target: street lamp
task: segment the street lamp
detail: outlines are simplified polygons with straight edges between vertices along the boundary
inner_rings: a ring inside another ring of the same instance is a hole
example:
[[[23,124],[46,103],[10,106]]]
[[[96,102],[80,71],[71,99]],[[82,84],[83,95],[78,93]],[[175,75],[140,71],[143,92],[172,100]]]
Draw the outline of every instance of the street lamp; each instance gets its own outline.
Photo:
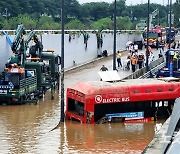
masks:
[[[148,0],[148,10],[147,23],[147,40],[146,53],[146,69],[147,73],[149,69],[148,67],[148,63],[149,53],[148,45],[149,47],[149,15],[150,9],[149,4],[150,6],[150,0]]]
[[[61,80],[61,113],[60,122],[64,122],[65,115],[64,114],[64,0],[61,0],[61,33],[62,31],[61,38],[61,76],[60,74]]]
[[[113,55],[113,70],[116,70],[116,0],[115,0],[114,5],[114,42]]]

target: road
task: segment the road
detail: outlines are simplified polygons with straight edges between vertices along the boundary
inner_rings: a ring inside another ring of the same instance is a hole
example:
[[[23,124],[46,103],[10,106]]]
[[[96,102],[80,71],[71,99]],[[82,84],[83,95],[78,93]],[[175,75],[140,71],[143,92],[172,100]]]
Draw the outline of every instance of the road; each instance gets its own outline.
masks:
[[[109,69],[107,70],[113,70],[113,57],[112,55],[110,56],[101,58],[97,58],[97,59],[91,62],[84,65],[75,67],[72,69],[65,72],[65,89],[68,87],[70,87],[76,83],[82,81],[89,81],[100,80],[100,75],[99,77],[98,73],[103,64],[104,65]],[[121,69],[118,69],[118,73],[120,77],[120,79],[123,79],[125,77],[126,77],[132,73],[132,70],[124,70],[123,68],[119,68]],[[128,53],[128,51],[124,51],[126,52],[122,52],[122,63],[123,65],[127,57]],[[159,50],[157,50],[153,48],[154,49],[152,49],[155,56],[155,60],[158,58]],[[143,52],[145,56],[145,53],[146,49],[144,47],[143,50],[139,50],[138,53],[139,53]],[[116,64],[117,66],[117,61]]]
[[[98,73],[103,64],[104,65],[109,69],[107,70],[113,70],[113,57],[111,54],[110,56],[102,58],[98,58],[91,62],[86,64],[79,67],[77,66],[68,71],[66,71],[65,76],[65,90],[68,86],[69,87],[80,81],[85,81],[100,80]],[[127,76],[131,74],[132,72],[133,71],[129,70],[128,71],[121,68],[119,70],[118,68],[118,73],[121,79],[122,79]],[[152,51],[155,57],[154,61],[155,60],[158,59],[158,55],[161,49],[156,50],[156,48],[152,48]],[[127,57],[128,53],[128,51],[124,51],[126,52],[122,52],[122,64],[123,64]],[[139,53],[143,52],[145,56],[146,54],[146,48],[142,48],[144,49],[138,51],[138,53]],[[180,35],[177,35],[176,37],[176,41],[180,40]],[[166,51],[162,52],[163,56],[165,56],[165,52]],[[117,66],[117,61],[116,64]],[[146,59],[146,56],[145,57]]]

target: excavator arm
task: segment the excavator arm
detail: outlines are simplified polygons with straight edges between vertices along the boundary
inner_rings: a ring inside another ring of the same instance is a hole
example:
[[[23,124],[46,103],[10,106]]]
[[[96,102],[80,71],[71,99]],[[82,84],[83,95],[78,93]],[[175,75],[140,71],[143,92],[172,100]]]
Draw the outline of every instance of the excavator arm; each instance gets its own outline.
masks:
[[[23,50],[24,48],[23,49],[24,45],[24,41],[25,29],[23,24],[19,24],[21,25],[18,25],[18,27],[16,31],[16,35],[13,41],[11,48],[14,54],[15,52],[16,54],[24,52]]]
[[[28,43],[31,41],[32,41],[35,43],[31,46],[29,51],[33,59],[34,58],[38,58],[36,57],[41,58],[41,55],[43,50],[43,46],[41,42],[33,30],[27,35],[27,36],[25,40],[26,47],[27,45],[28,47]]]
[[[35,43],[30,47],[29,51],[31,55],[31,57],[36,58],[41,58],[41,54],[43,50],[43,46],[41,42],[39,40],[37,36],[33,30],[28,33],[25,38],[25,36],[26,32],[23,24],[19,24],[17,29],[16,31],[16,35],[12,43],[11,50],[12,48],[13,54],[9,62],[11,64],[16,63],[20,66],[24,67],[25,66],[26,54],[28,45],[30,41],[33,41]]]

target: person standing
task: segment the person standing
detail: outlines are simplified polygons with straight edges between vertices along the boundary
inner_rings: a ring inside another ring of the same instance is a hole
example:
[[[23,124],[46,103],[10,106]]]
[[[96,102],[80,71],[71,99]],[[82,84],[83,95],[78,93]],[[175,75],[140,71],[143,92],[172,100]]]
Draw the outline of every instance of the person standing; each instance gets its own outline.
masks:
[[[148,50],[149,56],[152,52],[152,50],[151,46],[148,46]]]
[[[159,58],[163,57],[162,51],[160,49],[159,55],[158,53]]]
[[[174,71],[177,71],[178,67],[178,57],[179,59],[178,51],[176,51],[173,57],[173,58]]]
[[[162,46],[161,44],[162,51],[164,51],[165,43],[166,42],[162,41]]]
[[[178,40],[177,45],[177,49],[179,49],[180,47],[180,42]]]
[[[174,49],[176,48],[176,44],[175,40],[172,44],[171,48]]]
[[[156,48],[158,51],[159,47],[159,41],[157,37],[156,42]]]
[[[170,52],[169,50],[170,60],[174,60],[173,59],[175,52],[174,50],[170,50]]]
[[[141,69],[143,64],[144,58],[143,52],[141,52],[141,53],[138,57],[138,61],[139,69]]]
[[[122,67],[121,58],[121,54],[118,50],[116,56],[117,60],[118,68],[121,67]]]
[[[167,42],[165,46],[166,50],[166,52],[169,48],[169,44]]]
[[[137,60],[137,58],[134,54],[131,59],[132,72],[135,72],[136,68]]]
[[[149,56],[149,64],[153,62],[155,57],[154,58],[154,54],[151,52]]]
[[[136,44],[134,44],[134,49],[135,53],[138,53],[138,45]]]

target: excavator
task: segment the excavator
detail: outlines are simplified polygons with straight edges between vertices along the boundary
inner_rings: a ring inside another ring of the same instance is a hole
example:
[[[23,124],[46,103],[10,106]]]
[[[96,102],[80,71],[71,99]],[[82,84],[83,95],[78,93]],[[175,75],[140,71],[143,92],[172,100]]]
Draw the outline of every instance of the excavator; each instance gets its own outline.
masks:
[[[55,89],[59,83],[59,68],[61,57],[53,52],[43,51],[43,46],[34,31],[32,29],[26,36],[26,32],[23,24],[19,24],[17,29],[16,34],[13,41],[11,45],[12,55],[8,61],[5,65],[4,71],[0,75],[0,104],[17,104],[32,103],[37,103],[39,99],[43,97],[48,89],[51,89],[51,99],[54,99],[54,93]],[[30,40],[34,43],[29,47]],[[46,60],[50,63],[45,63]],[[28,48],[30,49],[28,53]]]

